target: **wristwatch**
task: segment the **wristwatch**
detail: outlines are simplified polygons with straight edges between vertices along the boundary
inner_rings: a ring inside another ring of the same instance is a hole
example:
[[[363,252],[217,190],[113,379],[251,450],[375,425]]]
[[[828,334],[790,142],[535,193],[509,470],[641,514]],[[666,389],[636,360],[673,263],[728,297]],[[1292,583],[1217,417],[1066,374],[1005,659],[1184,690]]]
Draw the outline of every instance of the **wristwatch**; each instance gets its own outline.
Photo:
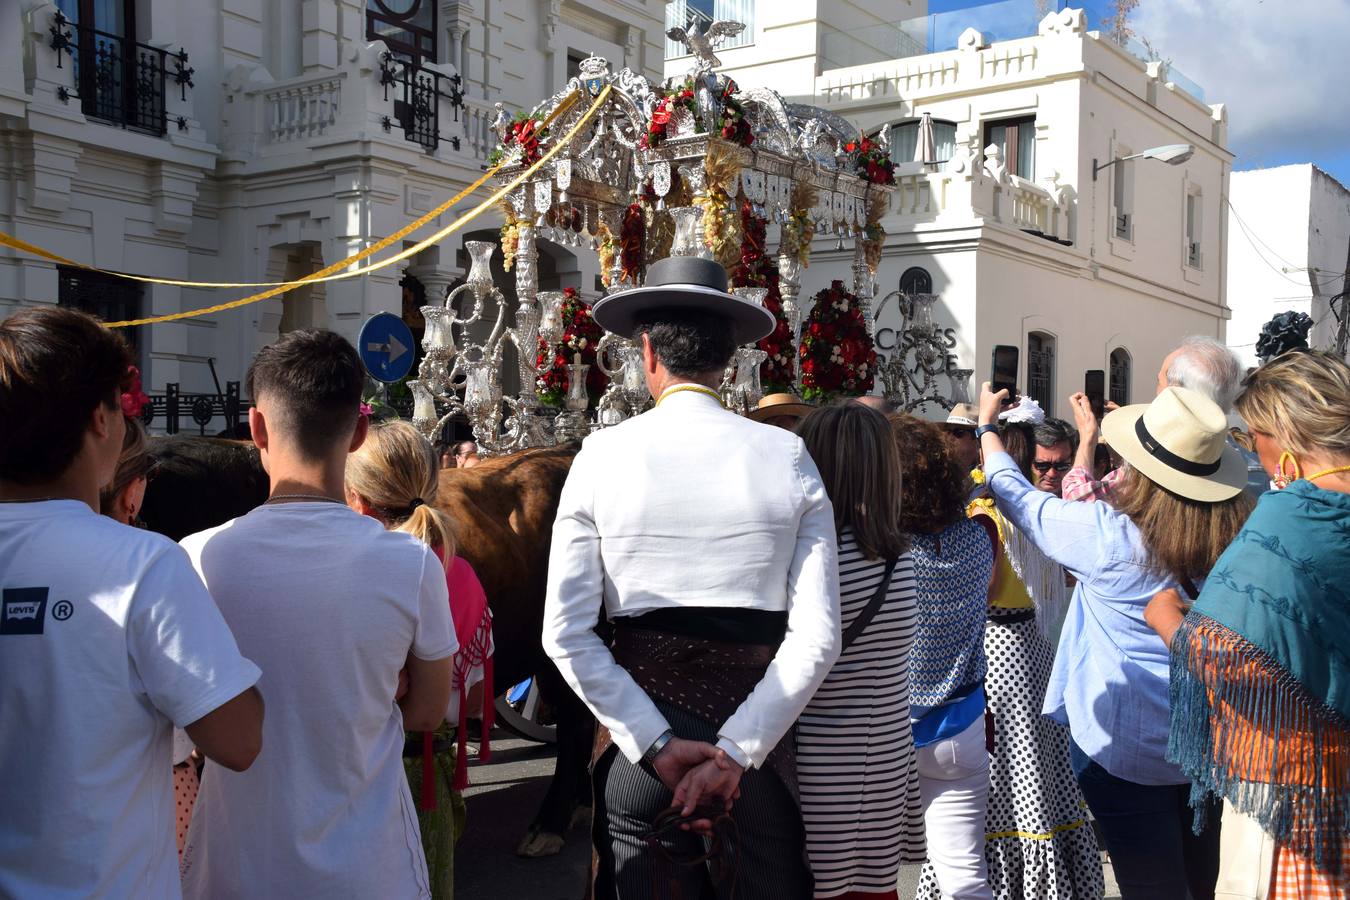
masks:
[[[978,426],[975,430],[975,436],[977,441],[981,439],[985,433],[998,433],[998,427],[993,424],[985,424]]]
[[[654,760],[665,747],[674,737],[673,730],[667,729],[664,733],[659,736],[650,746],[640,759],[640,764],[649,767],[653,764]]]

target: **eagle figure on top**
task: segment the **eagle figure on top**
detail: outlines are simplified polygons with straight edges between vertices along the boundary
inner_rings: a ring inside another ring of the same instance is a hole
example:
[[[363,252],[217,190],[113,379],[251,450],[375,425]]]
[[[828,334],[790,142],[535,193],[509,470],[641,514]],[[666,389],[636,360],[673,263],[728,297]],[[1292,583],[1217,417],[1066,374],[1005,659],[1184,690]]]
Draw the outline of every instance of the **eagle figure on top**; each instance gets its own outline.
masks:
[[[743,23],[731,21],[716,21],[710,23],[706,32],[701,29],[698,22],[691,23],[688,29],[678,27],[670,28],[666,33],[671,40],[684,44],[696,61],[694,72],[695,78],[708,73],[722,64],[714,52],[724,39],[734,37],[743,31],[745,27]]]

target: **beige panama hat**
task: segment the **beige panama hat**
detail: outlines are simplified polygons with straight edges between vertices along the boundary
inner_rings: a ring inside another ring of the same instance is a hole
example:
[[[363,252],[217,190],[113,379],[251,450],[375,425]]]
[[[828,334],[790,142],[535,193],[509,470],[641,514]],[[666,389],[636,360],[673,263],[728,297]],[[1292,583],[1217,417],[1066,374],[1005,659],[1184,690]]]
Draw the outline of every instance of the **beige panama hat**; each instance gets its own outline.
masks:
[[[1231,498],[1243,490],[1247,481],[1247,467],[1241,455],[1226,444],[1227,422],[1225,414],[1213,401],[1201,394],[1186,388],[1168,387],[1150,403],[1127,406],[1111,412],[1102,420],[1101,433],[1106,442],[1131,466],[1165,489],[1186,498],[1201,502],[1218,502]]]
[[[957,403],[953,407],[946,419],[944,424],[950,426],[974,428],[978,425],[978,408],[972,404],[966,403]]]
[[[763,422],[768,419],[779,416],[796,416],[801,417],[810,413],[815,407],[805,402],[795,394],[784,392],[765,395],[760,401],[756,409],[749,412],[748,417],[757,422]]]

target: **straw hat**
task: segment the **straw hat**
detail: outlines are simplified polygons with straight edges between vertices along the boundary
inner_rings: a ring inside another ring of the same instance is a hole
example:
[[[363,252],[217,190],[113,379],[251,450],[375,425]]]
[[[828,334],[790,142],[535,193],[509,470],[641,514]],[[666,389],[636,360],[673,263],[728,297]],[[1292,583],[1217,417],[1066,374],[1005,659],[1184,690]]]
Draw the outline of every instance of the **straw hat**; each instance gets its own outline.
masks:
[[[1243,490],[1247,481],[1247,467],[1241,455],[1226,444],[1227,422],[1225,414],[1212,400],[1192,390],[1169,386],[1150,403],[1127,406],[1111,412],[1102,420],[1101,433],[1112,449],[1133,467],[1162,487],[1183,497],[1202,502],[1217,502],[1231,498]]]
[[[760,401],[756,409],[749,412],[748,417],[758,422],[763,422],[770,418],[781,416],[793,416],[802,417],[810,413],[815,407],[803,401],[793,393],[781,392],[766,395]]]
[[[945,425],[969,428],[975,428],[978,423],[978,410],[973,404],[965,403],[957,403],[952,409],[945,421]]]
[[[593,308],[593,318],[603,329],[625,337],[632,337],[638,316],[655,309],[696,309],[726,317],[734,331],[736,345],[755,343],[772,333],[776,326],[776,319],[763,305],[728,292],[727,271],[715,261],[694,257],[668,257],[652,263],[643,286],[611,294],[598,301]]]

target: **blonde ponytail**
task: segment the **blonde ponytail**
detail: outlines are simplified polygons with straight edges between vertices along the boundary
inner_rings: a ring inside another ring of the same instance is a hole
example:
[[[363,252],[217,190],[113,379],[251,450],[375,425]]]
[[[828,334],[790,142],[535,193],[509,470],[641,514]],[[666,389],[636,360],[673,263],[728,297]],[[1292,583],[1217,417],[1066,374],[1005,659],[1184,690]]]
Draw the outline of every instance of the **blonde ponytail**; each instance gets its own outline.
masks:
[[[406,532],[439,550],[448,569],[456,550],[454,522],[450,516],[432,505],[437,495],[439,461],[432,445],[407,422],[396,421],[372,426],[363,445],[348,457],[345,474],[347,487],[363,499],[390,530]]]

